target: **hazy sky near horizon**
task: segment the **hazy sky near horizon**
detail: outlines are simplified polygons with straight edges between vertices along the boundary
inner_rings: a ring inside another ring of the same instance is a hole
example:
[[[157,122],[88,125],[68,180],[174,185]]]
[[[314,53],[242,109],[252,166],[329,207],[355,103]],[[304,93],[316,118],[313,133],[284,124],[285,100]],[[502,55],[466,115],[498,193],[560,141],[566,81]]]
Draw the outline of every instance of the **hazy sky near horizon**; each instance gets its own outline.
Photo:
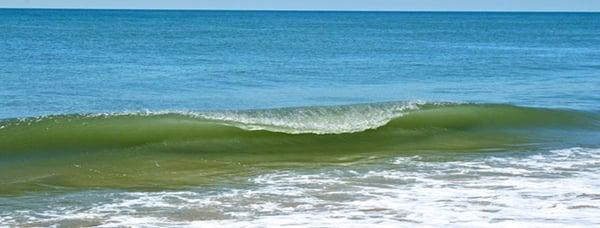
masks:
[[[266,10],[430,10],[435,11],[439,10],[460,11],[600,11],[600,0],[367,0],[295,0],[187,0],[67,0],[0,0],[0,8],[76,8],[141,9],[219,9]]]

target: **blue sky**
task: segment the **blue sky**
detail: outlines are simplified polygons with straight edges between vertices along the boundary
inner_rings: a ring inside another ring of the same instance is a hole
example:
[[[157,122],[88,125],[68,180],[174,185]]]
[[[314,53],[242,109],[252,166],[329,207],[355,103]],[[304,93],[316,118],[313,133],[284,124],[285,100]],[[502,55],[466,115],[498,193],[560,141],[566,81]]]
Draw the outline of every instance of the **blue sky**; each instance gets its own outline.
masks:
[[[0,0],[0,8],[116,8],[139,9],[239,9],[250,10],[254,9],[273,10],[404,10],[439,10],[462,11],[600,11],[600,0],[302,0],[211,0],[84,0]]]

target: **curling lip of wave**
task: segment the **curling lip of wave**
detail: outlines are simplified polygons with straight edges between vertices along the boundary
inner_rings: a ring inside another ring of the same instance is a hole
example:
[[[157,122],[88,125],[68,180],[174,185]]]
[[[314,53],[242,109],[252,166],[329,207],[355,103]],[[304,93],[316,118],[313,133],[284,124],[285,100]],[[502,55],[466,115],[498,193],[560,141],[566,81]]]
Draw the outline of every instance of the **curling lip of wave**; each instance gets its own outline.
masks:
[[[200,113],[191,113],[193,116],[211,120],[223,121],[224,124],[230,125],[247,130],[263,130],[293,134],[313,133],[314,134],[338,134],[359,132],[380,127],[412,110],[417,110],[419,105],[425,103],[421,102],[391,102],[387,103],[361,104],[353,105],[331,106],[321,106],[289,108],[237,111],[208,112]]]
[[[399,126],[403,128],[442,127],[442,128],[488,126],[502,127],[521,126],[541,126],[568,125],[580,127],[593,127],[599,125],[600,119],[596,114],[577,111],[522,107],[503,104],[436,103],[428,103],[417,101],[406,102],[367,103],[363,104],[332,106],[317,106],[269,109],[213,111],[200,112],[184,111],[158,111],[82,114],[54,115],[4,120],[0,120],[0,131],[18,127],[34,126],[43,123],[50,123],[47,127],[60,127],[61,122],[66,123],[78,122],[83,125],[97,121],[107,121],[101,123],[110,123],[111,119],[132,120],[148,119],[151,126],[152,121],[165,120],[194,121],[217,125],[228,126],[251,131],[262,130],[290,134],[340,134],[361,132],[391,125]],[[119,122],[127,126],[127,123]]]
[[[87,114],[52,115],[18,119],[0,120],[0,130],[7,129],[12,126],[34,125],[39,122],[50,121],[61,122],[81,121],[85,125],[87,120],[119,118],[129,118],[136,119],[154,117],[160,117],[180,119],[185,118],[248,130],[263,130],[291,134],[339,134],[360,132],[386,126],[404,116],[414,122],[400,121],[405,126],[435,126],[440,124],[444,127],[455,126],[459,124],[478,124],[487,126],[505,124],[511,125],[518,124],[531,126],[536,125],[546,125],[583,123],[597,126],[600,118],[596,115],[588,113],[576,111],[522,107],[503,104],[480,104],[458,103],[429,103],[418,101],[408,102],[388,102],[333,106],[317,106],[248,110],[234,110],[195,112],[191,111],[153,111]]]
[[[245,144],[244,148],[265,149],[270,145],[274,148],[295,145],[300,148],[321,145],[336,145],[340,147],[363,142],[374,147],[382,147],[404,143],[433,136],[450,135],[459,137],[461,132],[469,132],[472,137],[490,137],[507,129],[518,129],[528,131],[527,135],[535,135],[538,129],[600,129],[600,119],[597,114],[575,111],[521,107],[508,105],[495,104],[418,103],[412,102],[379,103],[323,107],[306,107],[237,111],[172,113],[163,112],[77,115],[62,115],[0,121],[0,152],[14,152],[26,150],[59,150],[71,148],[88,149],[126,148],[159,143],[176,142],[193,142],[202,147],[213,145],[207,150],[218,150],[236,145]]]
[[[282,108],[246,110],[207,111],[203,112],[185,111],[154,111],[132,112],[103,113],[60,115],[52,115],[29,118],[21,118],[11,121],[0,122],[0,131],[10,125],[30,125],[41,121],[64,118],[74,119],[79,118],[85,119],[125,117],[139,118],[143,117],[176,115],[184,117],[190,117],[197,120],[214,122],[220,124],[253,131],[260,130],[292,134],[303,134],[307,133],[318,134],[338,134],[359,132],[380,127],[412,110],[416,110],[425,103],[420,101],[412,101],[408,102],[388,102],[333,106],[317,106]]]

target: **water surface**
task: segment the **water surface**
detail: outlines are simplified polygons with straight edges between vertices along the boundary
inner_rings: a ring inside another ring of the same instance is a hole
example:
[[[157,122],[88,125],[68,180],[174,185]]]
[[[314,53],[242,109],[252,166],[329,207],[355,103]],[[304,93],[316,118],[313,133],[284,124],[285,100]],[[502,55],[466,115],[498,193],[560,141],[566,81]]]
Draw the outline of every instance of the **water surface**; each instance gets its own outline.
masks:
[[[255,226],[310,226],[369,225],[396,226],[400,224],[495,226],[599,225],[600,203],[600,68],[600,13],[459,13],[192,11],[62,10],[32,10],[0,9],[0,224],[15,226]]]

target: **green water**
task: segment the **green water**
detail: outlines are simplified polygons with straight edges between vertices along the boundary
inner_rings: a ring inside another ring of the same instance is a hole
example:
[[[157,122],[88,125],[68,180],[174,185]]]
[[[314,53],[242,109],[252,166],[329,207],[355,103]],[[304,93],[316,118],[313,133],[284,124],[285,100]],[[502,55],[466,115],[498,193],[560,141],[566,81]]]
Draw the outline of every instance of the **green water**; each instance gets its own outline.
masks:
[[[449,153],[466,153],[538,149],[558,139],[565,140],[568,136],[573,143],[583,135],[591,135],[599,130],[598,116],[592,113],[488,104],[419,104],[409,109],[392,111],[399,103],[382,103],[332,107],[313,107],[229,112],[195,113],[137,113],[90,115],[66,115],[2,121],[0,133],[0,174],[1,194],[17,194],[26,191],[79,189],[83,188],[174,189],[192,186],[235,183],[238,179],[275,169],[298,166],[349,165],[359,162],[373,162],[373,159],[430,152]],[[304,121],[310,120],[330,122],[340,118],[355,118],[355,123],[377,111],[383,111],[388,119],[380,123],[357,131],[341,132],[330,129],[312,129]],[[252,123],[240,116],[262,118],[273,122]],[[273,121],[274,116],[287,122]]]

